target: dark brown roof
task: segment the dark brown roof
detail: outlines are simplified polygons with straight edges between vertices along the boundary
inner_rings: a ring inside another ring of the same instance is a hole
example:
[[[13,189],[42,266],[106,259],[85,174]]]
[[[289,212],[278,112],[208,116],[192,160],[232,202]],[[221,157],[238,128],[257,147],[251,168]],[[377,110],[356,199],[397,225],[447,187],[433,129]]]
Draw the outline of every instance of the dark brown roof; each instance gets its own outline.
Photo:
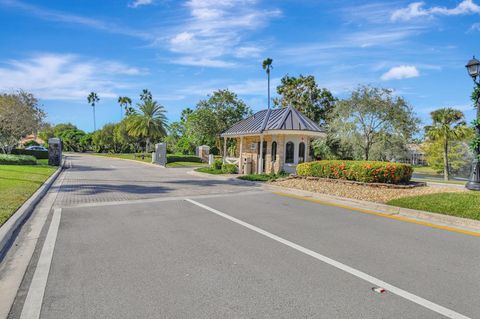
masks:
[[[247,118],[235,124],[221,134],[222,138],[224,136],[250,134],[259,134],[265,131],[278,130],[298,130],[316,132],[323,132],[322,128],[297,110],[291,107],[285,107],[283,108],[262,110]]]

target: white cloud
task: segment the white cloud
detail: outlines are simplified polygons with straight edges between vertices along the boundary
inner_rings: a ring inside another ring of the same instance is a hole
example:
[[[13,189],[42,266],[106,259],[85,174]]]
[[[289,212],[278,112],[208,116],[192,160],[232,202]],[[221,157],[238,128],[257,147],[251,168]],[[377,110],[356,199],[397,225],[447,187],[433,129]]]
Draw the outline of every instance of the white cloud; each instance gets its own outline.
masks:
[[[264,26],[270,19],[280,15],[280,11],[276,9],[272,10],[265,10],[258,7],[257,0],[188,0],[185,5],[190,16],[169,38],[168,45],[169,50],[181,56],[172,60],[172,63],[210,67],[230,67],[236,64],[232,59],[255,57],[262,51],[259,47],[252,43],[245,45],[244,40],[247,36]]]
[[[125,26],[121,26],[116,24],[107,22],[103,20],[99,20],[92,18],[72,14],[61,11],[45,9],[34,5],[29,4],[16,0],[1,0],[0,5],[1,5],[17,9],[37,17],[44,20],[79,25],[115,34],[120,34],[145,40],[152,40],[154,37],[150,34],[146,32],[129,28]]]
[[[480,23],[475,23],[471,26],[470,31],[480,31]]]
[[[420,74],[418,70],[415,66],[407,65],[400,65],[402,66],[393,67],[388,71],[381,76],[381,79],[385,81],[390,80],[397,80],[409,78],[418,77]]]
[[[115,91],[131,87],[128,81],[121,77],[138,76],[146,71],[114,61],[87,59],[71,54],[58,54],[42,53],[23,60],[14,60],[6,61],[0,68],[0,88],[5,91],[11,91],[21,89],[31,92],[40,98],[51,100],[83,100],[90,91],[95,90],[102,98],[111,98],[119,95]]]
[[[453,8],[439,7],[424,8],[425,4],[424,2],[414,2],[410,4],[405,8],[399,9],[394,11],[390,17],[392,21],[407,21],[415,18],[422,17],[430,17],[436,15],[459,15],[476,14],[480,14],[480,6],[474,3],[473,0],[464,0],[457,5],[457,6]]]
[[[140,6],[149,5],[153,3],[153,0],[136,0],[134,1],[128,5],[128,6],[132,8],[136,8]]]

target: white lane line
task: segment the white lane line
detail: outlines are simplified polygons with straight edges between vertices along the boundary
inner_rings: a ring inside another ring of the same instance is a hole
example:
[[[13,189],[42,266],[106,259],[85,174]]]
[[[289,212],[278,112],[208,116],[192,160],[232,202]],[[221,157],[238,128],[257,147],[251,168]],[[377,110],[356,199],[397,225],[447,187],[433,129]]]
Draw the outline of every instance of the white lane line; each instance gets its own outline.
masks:
[[[22,311],[20,319],[38,319],[40,315],[43,299],[54,251],[61,215],[61,209],[57,207],[54,211],[50,226],[41,252],[35,272],[30,285],[29,289]]]
[[[383,281],[370,275],[325,256],[273,234],[229,215],[191,199],[187,198],[185,200],[191,203],[207,210],[217,215],[236,223],[256,232],[283,244],[299,251],[314,258],[366,281],[371,283],[376,286],[383,287],[388,291],[435,312],[452,319],[468,319],[470,318],[418,296]]]

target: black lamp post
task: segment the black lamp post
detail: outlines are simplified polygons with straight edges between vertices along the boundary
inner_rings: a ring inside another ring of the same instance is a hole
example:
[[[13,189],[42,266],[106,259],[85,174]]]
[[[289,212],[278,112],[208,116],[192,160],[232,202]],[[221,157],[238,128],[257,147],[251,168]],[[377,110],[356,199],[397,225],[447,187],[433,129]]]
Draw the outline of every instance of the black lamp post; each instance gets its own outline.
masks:
[[[479,160],[480,152],[480,148],[478,145],[474,152],[475,157],[472,165],[472,169],[468,183],[466,185],[466,189],[480,191],[480,164]],[[467,63],[466,67],[469,74],[472,78],[476,86],[480,88],[480,61],[474,57]],[[478,122],[480,119],[480,98],[477,97],[477,100],[475,101],[477,110],[476,119],[477,119],[475,128],[476,132],[476,138],[480,137],[480,127]]]

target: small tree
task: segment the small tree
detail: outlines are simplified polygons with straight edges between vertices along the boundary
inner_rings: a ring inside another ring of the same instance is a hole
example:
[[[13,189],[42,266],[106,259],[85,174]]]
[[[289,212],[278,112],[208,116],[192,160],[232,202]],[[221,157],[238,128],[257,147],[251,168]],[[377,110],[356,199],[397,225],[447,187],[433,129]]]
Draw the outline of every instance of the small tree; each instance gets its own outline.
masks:
[[[96,128],[96,124],[95,107],[96,103],[98,103],[100,99],[99,98],[95,92],[91,92],[88,96],[87,99],[88,103],[92,106],[93,112],[94,130],[95,132]]]
[[[4,153],[10,153],[13,148],[17,145],[20,139],[29,134],[36,133],[42,125],[45,114],[38,106],[38,103],[36,99],[32,94],[21,91],[19,93],[13,94],[6,94],[0,95],[0,147]]]
[[[403,98],[394,96],[391,90],[366,86],[362,86],[352,93],[350,98],[337,103],[333,111],[329,125],[329,129],[332,133],[334,139],[338,139],[343,143],[350,144],[356,149],[355,153],[360,153],[364,156],[356,156],[367,160],[371,159],[372,152],[372,148],[386,141],[397,141],[397,143],[406,144],[418,130],[417,126],[420,120],[414,116],[412,109]],[[382,153],[377,153],[377,159],[383,158]]]
[[[146,147],[145,148],[145,154],[150,148],[150,144],[152,140],[166,136],[167,132],[167,121],[164,107],[151,99],[147,99],[142,103],[138,105],[139,111],[131,115],[127,124],[128,132],[131,136],[142,138],[145,140]]]
[[[443,149],[444,175],[444,180],[449,180],[450,171],[449,158],[449,144],[453,141],[458,141],[467,137],[472,132],[467,126],[464,120],[464,115],[461,111],[451,108],[442,108],[430,113],[432,120],[432,125],[424,127],[427,136],[431,141],[435,142],[437,141],[442,143]]]

